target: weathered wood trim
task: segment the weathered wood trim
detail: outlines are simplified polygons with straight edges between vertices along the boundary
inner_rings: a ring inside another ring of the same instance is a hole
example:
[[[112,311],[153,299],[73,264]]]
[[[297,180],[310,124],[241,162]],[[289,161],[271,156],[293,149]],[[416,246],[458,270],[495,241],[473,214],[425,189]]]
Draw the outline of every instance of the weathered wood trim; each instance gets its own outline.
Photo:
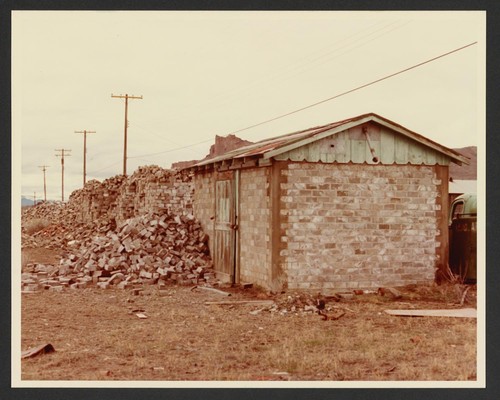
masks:
[[[272,162],[270,159],[265,159],[261,158],[259,159],[258,160],[258,166],[261,167],[266,167],[271,166]]]
[[[242,168],[247,168],[254,167],[258,166],[258,162],[257,159],[249,157],[244,157],[243,161]]]
[[[440,234],[437,240],[440,242],[440,246],[436,248],[437,263],[437,267],[441,269],[446,267],[449,262],[449,236],[448,219],[449,207],[448,203],[449,183],[449,170],[448,166],[435,165],[436,179],[440,180],[440,182],[438,196],[436,199],[436,204],[440,206],[440,210],[436,210],[437,220],[437,224]]]
[[[401,134],[406,137],[416,141],[441,153],[443,153],[454,160],[458,165],[469,164],[469,160],[465,157],[457,154],[447,149],[443,146],[439,145],[424,137],[425,136],[418,135],[401,127],[387,122],[377,117],[373,116],[372,120],[380,124]]]
[[[235,214],[234,217],[234,224],[236,224],[237,228],[234,233],[235,237],[234,254],[234,283],[238,284],[240,281],[240,236],[239,232],[240,216],[240,178],[241,178],[239,168],[234,173],[234,202],[235,200],[234,209]]]
[[[266,152],[263,157],[268,159],[309,144],[325,138],[353,128],[358,127],[370,121],[373,121],[385,127],[402,135],[402,139],[416,142],[433,149],[438,152],[448,157],[459,165],[465,164],[469,164],[469,160],[465,157],[459,154],[454,151],[436,143],[428,139],[423,136],[408,130],[396,124],[387,121],[374,115],[368,115],[366,117],[329,129],[317,134],[270,151]],[[293,161],[302,161],[299,159],[293,159]],[[395,163],[402,163],[400,160]],[[351,138],[352,142],[356,138]]]
[[[360,125],[373,119],[372,115],[365,118],[341,125],[335,128],[327,130],[326,131],[305,139],[297,141],[286,146],[281,147],[275,150],[270,151],[264,154],[264,158],[271,158],[275,156],[284,152],[292,150],[335,134],[349,129],[356,126]]]
[[[270,202],[271,212],[270,219],[271,257],[270,284],[272,288],[279,290],[283,289],[284,280],[284,273],[281,261],[280,251],[281,251],[281,199],[281,191],[282,171],[289,165],[285,162],[273,161],[270,172]]]
[[[239,169],[242,167],[243,161],[240,159],[233,159],[229,168],[230,170]]]

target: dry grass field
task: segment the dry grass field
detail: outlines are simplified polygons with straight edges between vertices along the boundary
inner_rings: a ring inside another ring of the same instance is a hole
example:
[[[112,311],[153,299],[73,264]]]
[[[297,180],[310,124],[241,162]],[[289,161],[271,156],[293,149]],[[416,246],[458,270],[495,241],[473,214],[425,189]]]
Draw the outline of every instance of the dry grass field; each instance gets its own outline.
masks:
[[[386,314],[385,309],[458,308],[459,297],[453,285],[441,286],[407,288],[400,300],[374,294],[365,294],[337,302],[327,302],[327,314],[345,313],[340,319],[324,321],[317,313],[290,309],[285,314],[283,305],[298,298],[299,294],[289,292],[272,296],[255,289],[221,288],[231,293],[229,297],[203,290],[172,286],[160,292],[156,286],[144,286],[144,291],[137,295],[128,290],[89,288],[59,292],[45,291],[22,295],[22,319],[20,345],[22,351],[49,342],[56,351],[21,360],[22,381],[53,380],[220,381],[476,381],[476,320],[467,318],[425,317],[399,317]],[[262,310],[262,305],[247,304],[207,305],[206,302],[249,300],[270,299],[279,304],[278,311]],[[31,260],[50,256],[41,249],[25,256]],[[466,307],[475,307],[475,291],[470,289]],[[139,318],[136,314],[143,314],[148,318]]]

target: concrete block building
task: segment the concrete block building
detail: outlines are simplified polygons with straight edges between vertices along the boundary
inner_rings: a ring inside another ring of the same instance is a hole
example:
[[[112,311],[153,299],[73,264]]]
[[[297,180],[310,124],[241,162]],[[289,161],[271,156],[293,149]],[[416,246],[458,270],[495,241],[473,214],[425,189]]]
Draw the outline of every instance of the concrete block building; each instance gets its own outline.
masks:
[[[438,269],[448,262],[448,167],[450,163],[467,163],[467,159],[458,153],[383,117],[370,113],[353,118],[264,140],[198,163],[190,168],[194,171],[194,212],[210,239],[210,247],[217,275],[231,282],[249,282],[277,291],[283,288],[321,291],[432,283]]]

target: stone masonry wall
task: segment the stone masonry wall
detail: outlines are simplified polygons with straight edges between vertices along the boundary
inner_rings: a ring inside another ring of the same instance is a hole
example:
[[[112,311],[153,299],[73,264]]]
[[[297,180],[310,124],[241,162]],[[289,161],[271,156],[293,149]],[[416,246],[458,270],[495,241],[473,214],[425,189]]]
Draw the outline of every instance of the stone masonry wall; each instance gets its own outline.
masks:
[[[265,287],[269,287],[271,258],[270,221],[269,168],[253,168],[246,170],[241,170],[240,181],[240,203],[239,230],[240,240],[240,280],[257,284]]]
[[[432,166],[327,164],[315,163],[291,163],[282,171],[281,196],[281,263],[288,276],[288,288],[293,289],[331,289],[371,288],[385,286],[398,286],[414,283],[430,283],[434,280],[438,231],[437,220],[440,208],[438,195],[440,183]]]

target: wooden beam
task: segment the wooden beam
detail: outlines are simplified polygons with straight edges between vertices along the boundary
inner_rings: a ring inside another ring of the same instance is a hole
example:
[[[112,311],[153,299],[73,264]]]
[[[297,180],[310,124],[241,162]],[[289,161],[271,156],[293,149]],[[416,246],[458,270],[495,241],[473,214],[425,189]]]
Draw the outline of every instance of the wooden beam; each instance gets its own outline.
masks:
[[[256,167],[257,165],[257,161],[255,158],[245,157],[243,160],[242,168],[243,167],[247,168],[250,167]]]
[[[436,255],[438,258],[438,267],[442,269],[442,273],[449,262],[449,232],[448,219],[449,207],[448,203],[449,181],[449,170],[448,166],[435,165],[436,179],[441,180],[441,184],[438,189],[438,195],[436,199],[437,205],[439,205],[441,209],[436,211],[438,228],[440,232],[438,239],[440,243],[440,246],[436,248]]]
[[[229,168],[229,169],[233,170],[237,169],[241,169],[243,164],[243,160],[239,159],[233,159]]]
[[[280,256],[281,246],[281,192],[282,170],[289,165],[285,162],[278,162],[274,161],[271,167],[271,172],[269,177],[270,181],[271,219],[270,223],[271,229],[270,235],[271,239],[271,262],[270,281],[271,287],[276,290],[284,289],[281,287],[274,287],[282,280],[284,272],[281,263],[282,256]]]
[[[238,301],[208,301],[203,304],[208,305],[256,305],[267,306],[271,306],[275,303],[274,302],[273,300],[242,300]]]

